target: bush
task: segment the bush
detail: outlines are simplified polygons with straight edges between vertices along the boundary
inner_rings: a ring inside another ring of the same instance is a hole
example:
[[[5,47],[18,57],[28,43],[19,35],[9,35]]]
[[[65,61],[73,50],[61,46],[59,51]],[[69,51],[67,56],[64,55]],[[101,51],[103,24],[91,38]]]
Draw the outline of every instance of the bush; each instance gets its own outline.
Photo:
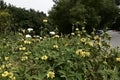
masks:
[[[74,29],[77,31],[73,32],[72,32],[70,36],[64,35],[60,36],[56,34],[52,36],[49,36],[41,38],[37,36],[33,38],[31,37],[27,38],[21,33],[16,34],[12,39],[9,35],[9,37],[2,38],[0,42],[0,55],[1,53],[0,60],[0,74],[1,74],[0,78],[3,80],[118,80],[120,77],[119,72],[120,66],[119,68],[120,62],[120,53],[119,48],[112,48],[110,47],[110,43],[109,41],[111,37],[107,34],[107,32],[104,33],[99,36],[95,36],[94,32],[92,32],[90,36],[87,34],[84,28],[83,27],[81,32],[78,28]]]

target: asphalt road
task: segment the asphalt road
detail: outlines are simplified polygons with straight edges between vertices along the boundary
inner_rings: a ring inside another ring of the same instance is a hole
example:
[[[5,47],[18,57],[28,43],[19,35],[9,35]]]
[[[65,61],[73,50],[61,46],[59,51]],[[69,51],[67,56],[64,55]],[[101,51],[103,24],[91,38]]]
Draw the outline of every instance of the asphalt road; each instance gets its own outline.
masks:
[[[120,48],[120,31],[116,31],[110,30],[108,32],[110,36],[111,34],[112,38],[110,42],[112,45],[112,47],[116,47],[119,46]]]

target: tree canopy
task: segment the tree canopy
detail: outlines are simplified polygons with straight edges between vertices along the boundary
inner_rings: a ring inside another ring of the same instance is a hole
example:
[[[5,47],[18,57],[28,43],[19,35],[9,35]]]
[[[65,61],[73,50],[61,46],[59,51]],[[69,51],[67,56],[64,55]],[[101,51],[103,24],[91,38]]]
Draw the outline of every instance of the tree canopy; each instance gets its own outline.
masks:
[[[37,33],[38,35],[40,32],[40,28],[44,26],[43,19],[46,19],[47,18],[46,14],[42,12],[36,11],[33,9],[26,10],[25,8],[17,8],[17,7],[10,4],[8,6],[4,1],[0,1],[0,32],[3,33],[14,31],[16,31],[21,28],[26,29],[30,27],[30,28],[34,28],[34,29]]]
[[[52,0],[56,3],[55,4],[52,8],[52,9],[49,13],[49,17],[55,25],[57,25],[59,30],[61,31],[59,32],[67,33],[71,32],[72,28],[72,25],[77,25],[75,24],[79,25],[79,28],[83,26],[84,25],[89,32],[90,30],[91,32],[92,28],[102,29],[106,27],[110,27],[113,23],[115,19],[118,14],[118,8],[116,4],[115,0]]]
[[[115,0],[117,5],[120,5],[120,0]]]

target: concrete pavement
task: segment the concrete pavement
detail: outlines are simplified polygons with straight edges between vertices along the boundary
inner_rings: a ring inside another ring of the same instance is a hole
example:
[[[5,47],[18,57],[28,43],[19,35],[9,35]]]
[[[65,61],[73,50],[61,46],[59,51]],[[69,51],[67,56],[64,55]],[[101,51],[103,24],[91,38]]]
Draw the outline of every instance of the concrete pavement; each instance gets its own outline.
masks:
[[[112,36],[112,38],[110,42],[112,45],[112,47],[116,47],[119,46],[120,48],[120,31],[116,31],[110,30],[109,29],[108,34]]]

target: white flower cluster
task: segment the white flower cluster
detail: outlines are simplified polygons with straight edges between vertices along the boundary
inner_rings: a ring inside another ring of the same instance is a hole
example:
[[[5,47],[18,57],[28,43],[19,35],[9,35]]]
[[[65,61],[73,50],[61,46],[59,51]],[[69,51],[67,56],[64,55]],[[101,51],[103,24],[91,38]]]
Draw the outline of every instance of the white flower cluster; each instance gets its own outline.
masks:
[[[53,35],[55,35],[55,33],[56,32],[52,31],[48,34]]]
[[[31,38],[32,36],[29,34],[28,33],[25,37],[27,38]]]
[[[28,31],[29,32],[33,31],[33,28],[29,28],[27,29]]]

